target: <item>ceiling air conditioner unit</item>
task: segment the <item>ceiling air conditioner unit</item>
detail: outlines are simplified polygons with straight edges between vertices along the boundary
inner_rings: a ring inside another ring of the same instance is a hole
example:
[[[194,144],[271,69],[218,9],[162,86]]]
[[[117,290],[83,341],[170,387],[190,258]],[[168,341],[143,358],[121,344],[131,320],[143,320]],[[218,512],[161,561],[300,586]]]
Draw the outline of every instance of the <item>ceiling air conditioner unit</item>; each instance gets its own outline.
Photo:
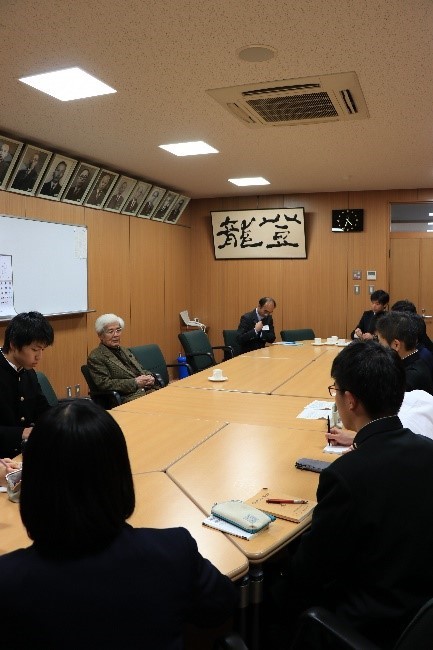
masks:
[[[355,72],[328,75],[262,83],[207,90],[208,94],[247,126],[254,127],[289,125],[363,119],[369,116],[362,90]]]

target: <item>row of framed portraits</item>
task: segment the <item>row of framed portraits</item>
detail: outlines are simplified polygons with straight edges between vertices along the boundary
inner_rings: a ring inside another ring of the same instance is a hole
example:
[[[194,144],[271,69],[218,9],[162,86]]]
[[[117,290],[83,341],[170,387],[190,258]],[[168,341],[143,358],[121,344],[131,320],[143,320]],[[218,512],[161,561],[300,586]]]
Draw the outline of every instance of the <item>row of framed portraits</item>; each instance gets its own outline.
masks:
[[[0,189],[16,193],[100,209],[175,224],[188,204],[190,198],[162,187],[136,179],[81,161],[0,135]]]

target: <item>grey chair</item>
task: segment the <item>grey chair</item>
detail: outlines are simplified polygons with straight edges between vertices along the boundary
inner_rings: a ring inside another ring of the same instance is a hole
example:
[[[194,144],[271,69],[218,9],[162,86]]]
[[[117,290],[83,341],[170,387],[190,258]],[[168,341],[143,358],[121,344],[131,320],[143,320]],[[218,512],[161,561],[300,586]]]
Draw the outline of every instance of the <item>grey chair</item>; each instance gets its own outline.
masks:
[[[95,384],[88,366],[85,364],[81,366],[81,371],[88,386],[89,390],[89,397],[103,408],[107,410],[118,406],[122,403],[120,394],[116,391],[110,390],[103,391],[99,390]]]
[[[306,340],[314,340],[315,336],[314,331],[310,328],[300,328],[302,329],[297,329],[283,330],[280,332],[281,340],[286,342],[290,342]]]
[[[180,362],[173,364],[166,364],[166,362],[159,346],[155,344],[149,344],[145,345],[135,346],[129,348],[130,350],[143,367],[145,369],[150,371],[157,379],[161,387],[168,385],[169,379],[168,368],[170,367],[175,368],[184,367],[187,369],[189,376],[192,372],[191,366],[185,362]]]
[[[230,358],[234,356],[232,349],[228,346],[211,346],[208,336],[205,332],[200,330],[196,331],[182,332],[177,335],[184,350],[187,361],[192,367],[193,372],[198,372],[212,366],[216,365],[214,350],[221,350],[228,354]]]
[[[45,374],[40,371],[36,371],[37,379],[42,391],[48,402],[50,406],[54,406],[58,404],[58,399],[54,390],[50,382]]]

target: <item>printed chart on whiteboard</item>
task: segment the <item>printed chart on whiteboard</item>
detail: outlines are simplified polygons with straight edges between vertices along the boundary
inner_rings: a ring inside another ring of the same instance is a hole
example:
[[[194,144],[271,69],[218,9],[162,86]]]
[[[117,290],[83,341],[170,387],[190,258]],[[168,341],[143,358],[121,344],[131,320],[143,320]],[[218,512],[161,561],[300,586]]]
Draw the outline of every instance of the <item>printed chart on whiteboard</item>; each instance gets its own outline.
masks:
[[[13,293],[13,283],[12,260],[12,255],[8,255],[0,254],[0,316],[8,316],[17,314],[14,308]]]

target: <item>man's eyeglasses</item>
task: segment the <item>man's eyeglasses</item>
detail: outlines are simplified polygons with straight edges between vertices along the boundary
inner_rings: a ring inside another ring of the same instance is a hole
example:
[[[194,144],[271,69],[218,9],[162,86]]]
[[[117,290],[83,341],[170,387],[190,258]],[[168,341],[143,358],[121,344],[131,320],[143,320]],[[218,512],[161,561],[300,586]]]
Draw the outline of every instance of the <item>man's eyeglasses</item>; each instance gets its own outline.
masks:
[[[330,385],[329,387],[328,385],[328,390],[331,397],[335,397],[338,391],[343,393],[348,389],[340,389],[338,388],[334,385]]]
[[[107,330],[104,330],[104,333],[109,336],[113,336],[115,334],[119,334],[122,332],[122,328],[120,326],[119,328]]]

